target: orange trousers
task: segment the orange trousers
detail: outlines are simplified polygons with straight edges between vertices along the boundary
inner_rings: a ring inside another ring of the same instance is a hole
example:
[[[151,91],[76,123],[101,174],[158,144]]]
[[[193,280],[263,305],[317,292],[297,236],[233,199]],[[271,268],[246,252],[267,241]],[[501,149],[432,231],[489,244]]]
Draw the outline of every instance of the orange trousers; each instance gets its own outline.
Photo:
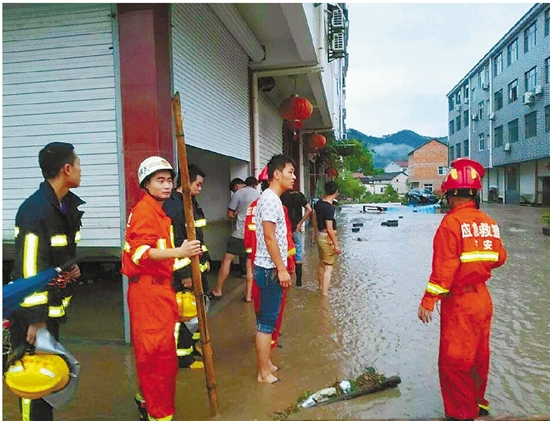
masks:
[[[440,383],[446,416],[460,419],[477,418],[479,411],[479,405],[488,406],[488,402],[484,397],[487,384],[490,354],[489,346],[490,328],[493,310],[491,297],[485,283],[481,282],[475,285],[474,291],[456,295],[451,295],[441,300],[441,329],[439,355],[439,371]]]
[[[127,296],[130,314],[131,332],[136,362],[139,384],[148,414],[157,419],[171,419],[175,412],[176,377],[178,369],[174,331],[178,316],[178,308],[174,291],[171,284],[171,279],[159,284],[153,283],[153,279],[149,277],[140,277],[137,282],[130,282]]]

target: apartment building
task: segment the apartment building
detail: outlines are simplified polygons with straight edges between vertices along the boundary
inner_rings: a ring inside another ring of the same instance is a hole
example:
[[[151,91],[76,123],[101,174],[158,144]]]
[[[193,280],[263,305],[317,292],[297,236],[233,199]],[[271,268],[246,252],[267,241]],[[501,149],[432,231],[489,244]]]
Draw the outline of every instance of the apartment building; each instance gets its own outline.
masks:
[[[521,201],[550,206],[550,4],[536,3],[504,36],[462,79],[448,94],[449,148],[449,161],[462,157],[469,157],[483,164],[486,170],[482,194],[483,200],[494,199],[510,205]]]
[[[411,188],[422,188],[427,189],[439,195],[441,194],[441,185],[446,175],[448,167],[448,145],[444,142],[438,139],[431,139],[408,154],[408,183]]]

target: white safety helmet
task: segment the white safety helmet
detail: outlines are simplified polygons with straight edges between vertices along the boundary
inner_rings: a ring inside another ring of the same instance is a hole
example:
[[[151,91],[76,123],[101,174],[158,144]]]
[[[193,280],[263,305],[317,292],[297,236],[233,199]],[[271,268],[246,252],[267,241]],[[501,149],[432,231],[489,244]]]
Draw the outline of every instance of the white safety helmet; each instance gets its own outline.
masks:
[[[169,162],[161,157],[157,156],[152,156],[145,159],[140,165],[138,171],[138,179],[140,187],[142,187],[147,178],[156,172],[164,170],[170,171],[173,177],[175,177],[175,172],[173,168]]]

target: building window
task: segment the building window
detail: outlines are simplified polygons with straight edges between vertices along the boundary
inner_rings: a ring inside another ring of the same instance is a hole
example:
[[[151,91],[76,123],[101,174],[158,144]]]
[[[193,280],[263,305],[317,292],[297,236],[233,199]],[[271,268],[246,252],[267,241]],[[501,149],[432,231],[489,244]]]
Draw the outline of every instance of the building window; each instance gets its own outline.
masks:
[[[433,192],[433,184],[427,183],[428,184],[424,184],[424,189],[426,189],[430,191],[431,192]]]
[[[502,73],[503,69],[503,58],[502,53],[499,53],[495,58],[493,62],[493,77],[495,77]]]
[[[550,57],[549,57],[545,59],[545,82],[548,83],[550,82]]]
[[[503,93],[501,88],[500,90],[494,93],[494,109],[496,110],[500,110],[503,106]]]
[[[525,136],[526,138],[535,137],[537,134],[537,130],[536,126],[537,124],[536,111],[534,111],[524,116],[526,117],[525,118]]]
[[[464,156],[467,157],[469,156],[469,144],[468,140],[466,140],[463,142],[463,146]]]
[[[508,124],[508,139],[510,143],[518,142],[519,138],[519,128],[518,119],[517,119],[510,121]]]
[[[456,130],[457,132],[462,129],[461,122],[461,115],[458,115],[456,119]]]
[[[507,50],[507,62],[508,66],[517,61],[519,57],[518,39],[516,38],[508,45]]]
[[[525,90],[526,92],[530,91],[534,91],[534,89],[537,84],[537,71],[536,66],[535,66],[525,73]]]
[[[485,148],[485,141],[484,134],[482,133],[480,133],[478,138],[479,142],[479,151],[483,151]]]
[[[516,78],[515,80],[508,84],[508,96],[509,98],[508,103],[512,103],[517,100],[518,96],[518,81]]]
[[[462,156],[461,149],[461,143],[457,143],[455,146],[455,148],[456,158],[460,158]]]
[[[548,8],[545,10],[544,17],[544,26],[545,36],[546,36],[550,35],[550,8]]]
[[[548,106],[545,106],[545,131],[548,132],[550,131],[550,105],[546,105]]]
[[[531,50],[536,46],[536,22],[533,22],[524,32],[524,53],[526,53]]]
[[[494,138],[493,136],[494,142],[494,146],[495,148],[501,146],[502,146],[503,142],[503,125],[494,128]]]
[[[463,89],[464,91],[464,103],[467,104],[469,103],[469,86],[470,85],[466,84]]]
[[[450,146],[449,149],[449,161],[453,161],[454,159],[454,146]]]
[[[484,101],[480,101],[478,105],[478,119],[481,120],[483,119],[484,103]]]
[[[454,120],[453,120],[449,122],[449,131],[450,135],[453,135],[455,130],[454,127]]]
[[[450,96],[448,100],[449,110],[450,111],[452,111],[454,108],[454,96]]]
[[[441,166],[439,167],[438,168],[438,175],[445,175],[446,173],[446,167],[442,166]]]
[[[478,72],[477,79],[477,84],[479,89],[482,89],[482,86],[484,82],[483,79],[483,75],[484,75],[482,70]]]
[[[467,127],[469,124],[469,110],[465,110],[463,114],[463,119],[464,127]]]
[[[459,104],[461,104],[461,90],[459,89],[456,93],[455,103],[458,105]]]

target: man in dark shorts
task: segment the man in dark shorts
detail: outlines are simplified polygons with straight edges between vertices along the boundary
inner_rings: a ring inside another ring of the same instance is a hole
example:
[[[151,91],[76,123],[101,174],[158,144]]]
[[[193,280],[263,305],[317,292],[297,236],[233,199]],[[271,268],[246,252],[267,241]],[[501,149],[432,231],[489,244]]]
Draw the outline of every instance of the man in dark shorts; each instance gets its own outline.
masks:
[[[227,212],[227,217],[231,219],[235,219],[235,226],[232,234],[227,243],[226,251],[221,264],[216,285],[210,294],[210,298],[215,300],[221,298],[223,285],[229,275],[232,260],[236,256],[241,256],[246,258],[247,254],[244,245],[244,222],[248,206],[261,195],[255,188],[257,181],[255,177],[248,177],[245,186],[235,191],[231,198]],[[252,279],[251,266],[247,263],[249,275],[246,280],[250,279],[250,288],[247,284],[247,290],[245,298],[247,302],[251,301],[251,293]]]
[[[325,191],[326,195],[316,202],[314,209],[314,234],[316,238],[319,254],[319,261],[317,274],[320,290],[322,296],[328,296],[328,290],[330,285],[333,265],[337,256],[341,251],[337,238],[334,202],[339,193],[337,182],[330,181],[325,184]]]

